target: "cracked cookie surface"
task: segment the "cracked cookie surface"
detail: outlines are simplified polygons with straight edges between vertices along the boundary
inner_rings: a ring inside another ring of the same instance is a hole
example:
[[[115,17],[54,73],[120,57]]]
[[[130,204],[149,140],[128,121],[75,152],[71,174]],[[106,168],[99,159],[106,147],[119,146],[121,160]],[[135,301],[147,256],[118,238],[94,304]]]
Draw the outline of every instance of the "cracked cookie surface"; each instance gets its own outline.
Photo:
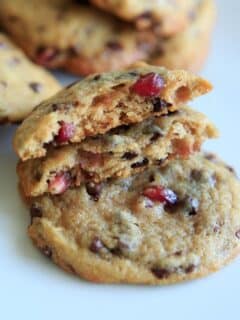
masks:
[[[82,143],[56,148],[49,149],[46,157],[20,162],[17,169],[21,186],[25,196],[37,196],[44,193],[59,194],[66,191],[68,188],[78,186],[85,182],[94,184],[98,184],[110,178],[126,177],[137,173],[144,170],[148,167],[154,165],[165,165],[168,160],[172,158],[187,158],[200,149],[203,142],[209,138],[213,138],[217,136],[217,130],[209,120],[202,114],[187,107],[184,107],[177,111],[164,116],[149,118],[141,123],[130,126],[123,126],[116,128],[105,134],[85,139]]]
[[[65,144],[80,142],[87,137],[105,133],[112,129],[122,125],[126,125],[140,122],[149,117],[163,115],[181,108],[186,102],[211,90],[211,84],[200,77],[194,75],[182,70],[170,71],[162,67],[149,66],[143,63],[139,63],[127,70],[92,75],[76,83],[65,88],[52,98],[45,101],[36,108],[17,130],[14,140],[14,148],[18,155],[23,160],[45,156],[48,147],[51,145],[59,146]]]
[[[87,185],[71,190],[59,196],[45,196],[31,200],[31,223],[29,227],[29,234],[33,241],[42,251],[47,256],[64,269],[90,281],[101,282],[157,284],[168,284],[192,279],[204,276],[221,268],[238,254],[240,250],[240,184],[230,168],[212,156],[195,155],[188,160],[173,160],[163,168],[152,167],[144,172],[128,178],[116,180],[102,184],[101,188],[93,188]]]

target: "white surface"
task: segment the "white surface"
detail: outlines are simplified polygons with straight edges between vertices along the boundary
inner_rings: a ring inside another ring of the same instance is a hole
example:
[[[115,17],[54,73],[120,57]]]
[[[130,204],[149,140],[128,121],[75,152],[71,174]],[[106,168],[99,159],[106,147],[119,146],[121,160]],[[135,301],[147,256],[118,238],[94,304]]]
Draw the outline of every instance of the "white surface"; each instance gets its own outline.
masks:
[[[16,160],[10,146],[11,138],[15,128],[4,127],[0,129],[0,298],[0,318],[4,320],[73,319],[115,319],[139,319],[195,319],[228,319],[239,318],[240,264],[239,260],[220,272],[205,279],[185,284],[167,287],[104,286],[87,283],[65,273],[41,255],[32,245],[26,235],[26,230],[29,220],[28,214],[21,203],[17,193],[15,168]],[[216,91],[192,104],[207,113],[220,129],[222,134],[221,139],[207,144],[207,148],[216,151],[225,159],[240,171],[239,143],[240,135],[240,108],[239,103],[240,83],[239,79],[240,69],[240,34],[240,2],[236,0],[219,0],[219,18],[212,53],[205,71],[204,75],[214,83]]]

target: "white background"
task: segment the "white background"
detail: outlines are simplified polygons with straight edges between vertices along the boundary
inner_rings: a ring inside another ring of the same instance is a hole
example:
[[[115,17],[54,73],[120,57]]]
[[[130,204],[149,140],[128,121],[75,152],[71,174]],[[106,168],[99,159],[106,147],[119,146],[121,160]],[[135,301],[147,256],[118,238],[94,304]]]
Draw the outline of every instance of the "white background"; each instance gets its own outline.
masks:
[[[26,235],[26,230],[29,220],[28,213],[21,203],[17,193],[17,183],[15,171],[16,159],[11,148],[11,139],[15,128],[3,127],[0,130],[0,319],[6,320],[70,319],[112,319],[116,320],[121,319],[176,319],[180,320],[195,319],[239,319],[240,265],[239,260],[223,270],[207,278],[189,283],[167,287],[121,286],[106,286],[87,283],[65,273],[41,255],[32,245]],[[240,105],[239,101],[240,85],[240,2],[236,0],[219,0],[218,24],[216,29],[214,43],[209,61],[203,73],[215,86],[213,93],[192,103],[199,109],[203,111],[214,121],[221,131],[221,136],[220,140],[207,143],[207,148],[217,152],[240,172]]]

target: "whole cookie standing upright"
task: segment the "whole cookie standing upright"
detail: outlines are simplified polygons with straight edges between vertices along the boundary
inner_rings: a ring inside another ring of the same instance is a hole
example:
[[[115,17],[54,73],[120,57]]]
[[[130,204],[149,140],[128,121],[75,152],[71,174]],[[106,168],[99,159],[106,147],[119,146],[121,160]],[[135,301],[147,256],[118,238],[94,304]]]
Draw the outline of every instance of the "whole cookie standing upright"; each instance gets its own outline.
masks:
[[[200,0],[196,6],[196,7],[191,13],[191,22],[185,30],[172,37],[169,37],[158,42],[157,48],[148,61],[151,64],[162,65],[170,69],[180,68],[197,72],[202,68],[208,54],[211,42],[213,28],[216,18],[216,8],[214,0]]]
[[[137,28],[142,30],[143,29],[151,28],[155,32],[161,35],[171,35],[182,31],[187,25],[189,21],[189,14],[194,7],[196,2],[193,0],[180,0],[170,1],[166,0],[162,1],[156,0],[112,0],[91,0],[92,3],[105,10],[109,12],[113,13],[119,17],[128,21],[134,22]]]
[[[17,130],[14,140],[14,147],[17,153],[23,161],[32,158],[36,158],[44,156],[51,145],[59,146],[65,144],[80,142],[87,137],[105,133],[111,129],[121,126],[140,122],[149,117],[162,115],[176,110],[180,108],[188,101],[211,90],[211,86],[209,82],[197,76],[191,74],[185,71],[169,71],[164,68],[149,66],[145,64],[138,64],[130,69],[125,71],[97,74],[88,77],[83,80],[64,89],[59,94],[39,105]]]
[[[40,103],[43,100],[55,94],[61,87],[59,83],[46,71],[35,65],[29,61],[22,51],[15,46],[11,42],[4,34],[0,33],[0,122],[19,122],[26,118],[36,105]]]
[[[83,5],[71,0],[32,0],[28,1],[22,0],[0,0],[0,23],[9,33],[17,44],[22,47],[29,57],[39,64],[51,68],[63,68],[77,74],[84,75],[95,72],[99,72],[118,69],[127,66],[136,61],[146,59],[153,51],[156,45],[157,40],[151,31],[139,33],[126,23],[122,23],[114,18],[95,9],[89,6]]]
[[[45,196],[31,200],[31,223],[29,227],[29,235],[42,252],[64,269],[88,280],[96,282],[132,283],[157,284],[168,284],[193,279],[207,275],[221,268],[240,252],[240,184],[229,168],[216,160],[212,162],[200,155],[197,155],[188,160],[173,160],[165,167],[161,169],[153,167],[142,173],[127,179],[110,181],[104,184],[94,192],[85,185],[77,189],[69,190],[59,196]]]

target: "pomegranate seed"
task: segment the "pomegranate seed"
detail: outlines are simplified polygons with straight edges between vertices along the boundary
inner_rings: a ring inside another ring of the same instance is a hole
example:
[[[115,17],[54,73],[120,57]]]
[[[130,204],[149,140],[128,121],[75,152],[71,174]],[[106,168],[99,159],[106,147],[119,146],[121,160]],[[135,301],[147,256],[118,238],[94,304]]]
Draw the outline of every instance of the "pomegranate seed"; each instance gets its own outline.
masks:
[[[70,175],[66,173],[59,173],[61,174],[57,174],[49,183],[48,189],[49,191],[50,192],[54,194],[60,194],[67,190],[71,183],[70,179]]]
[[[43,66],[49,66],[53,59],[57,56],[58,52],[58,50],[53,48],[39,48],[39,49],[36,55],[35,60],[36,63]]]
[[[172,190],[165,188],[161,186],[149,186],[151,187],[147,187],[143,192],[143,195],[150,199],[150,200],[159,202],[163,203],[174,204],[177,202],[177,196]]]
[[[72,138],[74,134],[75,128],[74,124],[70,123],[67,123],[61,120],[60,125],[61,126],[57,135],[55,139],[56,142],[59,143],[63,143],[67,142]]]
[[[148,73],[148,74],[141,76],[137,81],[131,88],[132,91],[140,96],[145,97],[151,97],[158,96],[163,88],[164,86],[164,81],[159,74],[152,73]]]

